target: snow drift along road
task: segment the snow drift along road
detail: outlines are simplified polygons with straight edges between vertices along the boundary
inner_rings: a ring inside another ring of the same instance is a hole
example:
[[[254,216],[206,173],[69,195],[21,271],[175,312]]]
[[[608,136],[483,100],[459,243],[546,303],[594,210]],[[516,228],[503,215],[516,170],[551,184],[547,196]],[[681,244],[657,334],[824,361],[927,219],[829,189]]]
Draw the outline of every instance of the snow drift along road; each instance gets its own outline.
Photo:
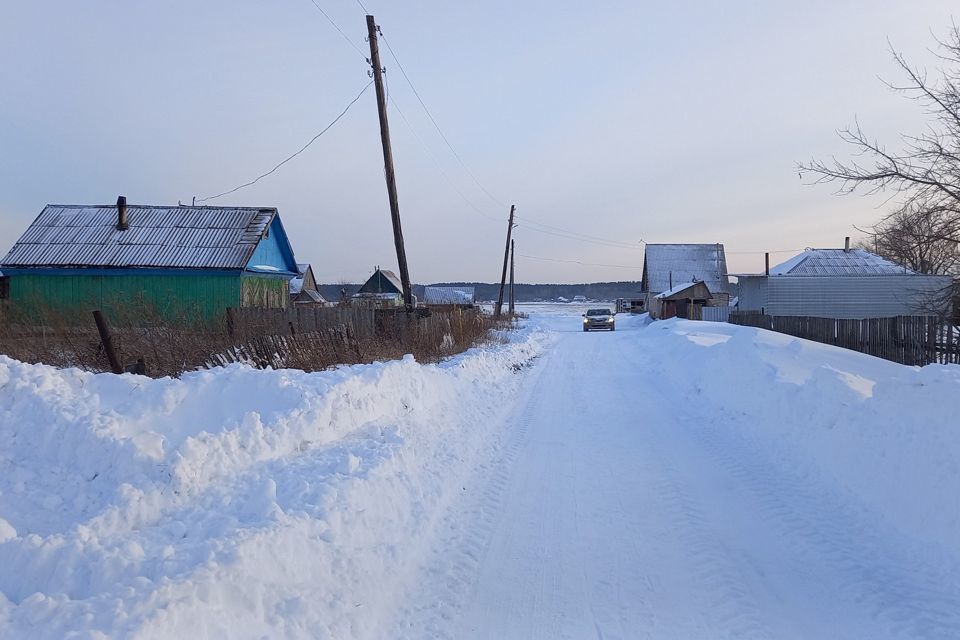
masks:
[[[0,631],[3,638],[64,638],[72,631],[89,632],[81,637],[282,637],[327,638],[375,637],[380,620],[406,588],[434,519],[463,491],[460,480],[479,453],[493,446],[504,421],[502,413],[529,362],[543,349],[545,334],[530,329],[514,336],[512,343],[469,352],[438,366],[417,365],[412,359],[311,374],[294,371],[257,371],[242,366],[185,375],[179,380],[103,375],[24,364],[0,357]]]

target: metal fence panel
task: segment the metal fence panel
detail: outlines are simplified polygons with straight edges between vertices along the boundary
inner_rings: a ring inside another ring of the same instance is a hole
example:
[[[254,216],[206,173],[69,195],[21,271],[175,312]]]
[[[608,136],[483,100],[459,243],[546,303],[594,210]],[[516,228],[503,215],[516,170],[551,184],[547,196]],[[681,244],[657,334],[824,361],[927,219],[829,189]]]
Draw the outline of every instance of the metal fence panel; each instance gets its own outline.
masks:
[[[702,321],[721,322],[727,322],[730,316],[732,307],[702,307]]]

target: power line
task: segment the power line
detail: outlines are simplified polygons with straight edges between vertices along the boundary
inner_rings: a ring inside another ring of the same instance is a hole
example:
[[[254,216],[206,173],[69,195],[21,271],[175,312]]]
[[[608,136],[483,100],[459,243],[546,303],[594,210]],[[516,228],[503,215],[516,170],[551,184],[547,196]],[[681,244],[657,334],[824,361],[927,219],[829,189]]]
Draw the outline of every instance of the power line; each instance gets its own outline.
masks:
[[[506,205],[493,195],[479,180],[453,146],[434,117],[399,60],[386,36],[382,36],[382,40],[386,44],[388,51],[400,70],[402,75],[414,94],[421,106],[443,141],[462,167],[482,192],[496,204],[502,207],[506,207]]]
[[[419,136],[393,98],[387,97],[405,125],[410,132],[423,148],[426,153],[434,163],[438,171],[442,175],[449,185],[466,204],[477,213],[485,218],[498,223],[502,221],[486,213],[482,210],[470,200],[466,196],[457,186],[452,179],[444,170],[438,160],[420,136]]]
[[[561,259],[530,255],[526,254],[516,254],[520,257],[537,260],[552,262],[576,264],[584,266],[617,268],[632,269],[641,269],[643,266],[629,265],[605,264],[599,263],[592,263],[569,259]]]
[[[196,202],[204,202],[222,197],[254,184],[277,171],[282,166],[294,158],[302,153],[337,123],[362,96],[373,83],[371,80],[343,110],[338,116],[297,151],[286,158],[276,165],[271,169],[252,180],[227,191],[215,195],[197,199]]]
[[[445,144],[454,157],[476,185],[492,202],[502,207],[507,207],[482,184],[454,147],[442,129],[413,83],[392,47],[387,37],[381,34],[381,40],[385,43],[390,54],[423,110]],[[578,240],[615,248],[639,249],[640,247],[619,241],[597,237],[527,219],[528,224],[524,226],[532,231],[574,240]],[[424,148],[428,149],[425,143],[413,130],[412,126],[393,101],[393,103],[408,127]],[[466,198],[458,188],[454,187],[469,206],[485,217],[493,219]],[[431,153],[431,158],[440,169],[440,164]],[[366,11],[361,2],[357,0],[358,4]],[[453,182],[445,175],[452,187]]]
[[[346,34],[322,7],[318,4],[316,0],[311,0],[311,2],[315,7],[326,19],[340,34],[349,45],[367,61],[367,56]]]
[[[455,184],[452,179],[444,170],[436,157],[418,134],[390,94],[389,83],[385,74],[384,79],[386,95],[386,100],[391,103],[403,121],[405,125],[424,149],[436,166],[439,172],[458,195],[470,207],[482,216],[493,221],[500,222],[500,220],[489,215],[483,211],[472,202],[465,195]],[[326,12],[320,6],[315,0],[311,0],[312,3],[335,29],[343,36],[344,40],[369,62],[367,57]],[[357,3],[366,15],[367,11],[361,2],[357,0]],[[396,58],[391,50],[391,54]]]
[[[356,0],[357,3],[364,13],[365,15],[369,15],[369,12],[365,7],[361,1],[362,0]]]
[[[725,254],[730,255],[762,255],[766,253],[772,254],[785,253],[798,253],[804,250],[802,249],[787,249],[785,250],[756,250],[734,251],[724,251]]]
[[[547,228],[538,228],[546,226],[524,219],[524,223],[518,223],[518,225],[532,231],[544,234],[598,245],[613,248],[637,250],[641,248],[642,239],[637,245],[588,235],[577,232],[562,230],[555,231]]]

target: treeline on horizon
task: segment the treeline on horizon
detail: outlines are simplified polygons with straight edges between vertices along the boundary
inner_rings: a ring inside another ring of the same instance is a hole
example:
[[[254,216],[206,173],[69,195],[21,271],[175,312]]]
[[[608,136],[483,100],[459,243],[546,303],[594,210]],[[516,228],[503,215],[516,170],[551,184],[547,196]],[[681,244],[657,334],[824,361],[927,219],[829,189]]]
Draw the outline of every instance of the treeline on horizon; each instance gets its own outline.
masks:
[[[603,282],[576,284],[514,284],[516,302],[554,301],[562,297],[571,300],[576,296],[583,296],[590,300],[612,301],[618,298],[628,298],[638,296],[640,289],[640,281],[622,281],[618,282]],[[464,282],[446,282],[427,285],[413,284],[413,293],[418,299],[423,300],[425,286],[470,286],[475,288],[475,297],[478,302],[496,301],[500,283]],[[353,296],[363,283],[355,284],[318,284],[318,288],[322,296],[329,301],[341,300],[343,289],[346,297]]]

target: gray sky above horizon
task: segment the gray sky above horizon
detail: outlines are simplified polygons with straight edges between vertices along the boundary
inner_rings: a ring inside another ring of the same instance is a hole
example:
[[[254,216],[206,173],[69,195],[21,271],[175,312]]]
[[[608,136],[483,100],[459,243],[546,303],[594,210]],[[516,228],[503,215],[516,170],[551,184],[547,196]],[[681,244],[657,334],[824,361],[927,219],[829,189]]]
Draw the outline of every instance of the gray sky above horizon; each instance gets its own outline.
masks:
[[[723,242],[731,272],[759,271],[767,250],[778,263],[805,247],[837,246],[889,209],[885,197],[835,196],[833,186],[807,186],[794,169],[796,161],[849,153],[834,131],[857,120],[869,134],[895,147],[899,133],[918,131],[925,121],[918,105],[890,92],[879,79],[898,80],[886,40],[917,63],[934,68],[933,37],[945,35],[956,1],[664,2],[469,2],[364,0],[453,147],[492,198],[482,191],[438,135],[385,47],[381,47],[391,98],[390,121],[407,253],[414,282],[499,279],[509,203],[517,204],[518,282],[579,282],[640,279],[643,242]],[[5,252],[46,203],[111,204],[121,192],[131,203],[170,204],[219,193],[256,177],[296,150],[338,115],[368,82],[366,63],[309,0],[123,2],[5,3],[0,19],[0,255]],[[299,156],[259,183],[206,204],[278,206],[299,261],[310,261],[321,282],[360,281],[377,265],[395,266],[374,93],[371,87],[337,125]],[[316,0],[360,50],[366,51],[364,14],[355,0]],[[535,222],[618,242],[615,246],[536,231]]]

